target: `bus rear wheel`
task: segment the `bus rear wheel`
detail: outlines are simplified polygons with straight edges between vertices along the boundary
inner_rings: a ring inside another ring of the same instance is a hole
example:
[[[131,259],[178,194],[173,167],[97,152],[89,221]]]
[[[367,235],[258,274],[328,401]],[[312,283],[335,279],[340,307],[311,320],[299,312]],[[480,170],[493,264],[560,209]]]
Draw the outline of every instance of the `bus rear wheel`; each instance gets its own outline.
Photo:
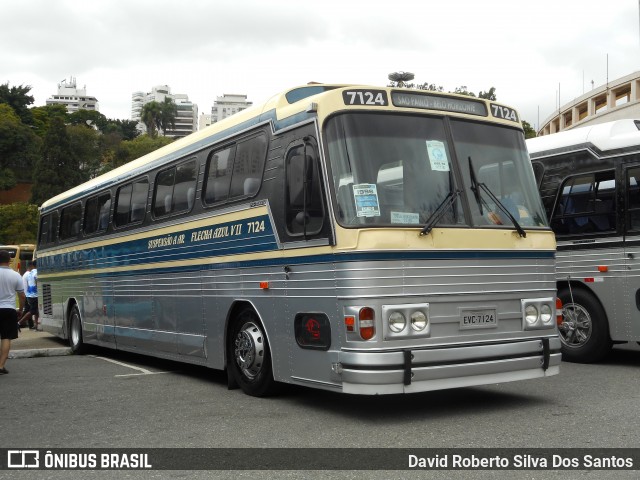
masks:
[[[249,307],[240,312],[232,322],[230,326],[227,344],[227,369],[229,374],[246,394],[259,397],[276,393],[276,383],[273,378],[270,349],[264,329],[255,312]]]
[[[589,293],[579,288],[563,288],[557,293],[563,304],[562,310],[563,322],[558,327],[562,344],[562,355],[564,360],[582,363],[589,363],[601,360],[609,353],[612,345],[609,333],[608,324],[604,310],[597,300]]]
[[[86,346],[83,341],[82,328],[80,314],[77,305],[74,305],[69,316],[69,341],[72,353],[77,354],[83,354],[86,350]]]

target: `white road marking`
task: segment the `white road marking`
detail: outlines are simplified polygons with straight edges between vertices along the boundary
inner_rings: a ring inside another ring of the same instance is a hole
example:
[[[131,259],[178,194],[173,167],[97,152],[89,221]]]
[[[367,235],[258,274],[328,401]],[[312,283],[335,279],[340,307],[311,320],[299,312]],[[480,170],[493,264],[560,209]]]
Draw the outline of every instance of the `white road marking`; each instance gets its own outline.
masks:
[[[133,376],[144,375],[150,375],[162,373],[171,373],[169,372],[153,372],[149,370],[139,367],[131,365],[121,362],[108,358],[97,356],[93,358],[98,358],[118,365],[136,370],[142,373],[133,374],[115,375],[117,377]]]

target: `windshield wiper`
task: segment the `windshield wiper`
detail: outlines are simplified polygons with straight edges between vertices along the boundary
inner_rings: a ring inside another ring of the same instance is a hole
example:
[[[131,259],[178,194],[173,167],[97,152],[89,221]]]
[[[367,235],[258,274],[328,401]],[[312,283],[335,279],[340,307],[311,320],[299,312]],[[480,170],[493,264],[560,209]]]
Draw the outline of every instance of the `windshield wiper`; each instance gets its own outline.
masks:
[[[437,223],[444,215],[447,211],[449,207],[453,204],[461,193],[461,190],[455,190],[449,192],[445,198],[427,220],[425,225],[421,231],[419,236],[423,236],[429,234],[430,232]]]
[[[493,193],[485,183],[477,182],[473,166],[471,156],[468,157],[469,163],[470,175],[472,186],[471,184],[471,189],[474,193],[481,214],[483,213],[482,208],[482,204],[483,202],[480,190],[481,189],[493,200],[498,208],[506,214],[513,224],[520,237],[526,237],[526,232],[511,213],[497,197]]]

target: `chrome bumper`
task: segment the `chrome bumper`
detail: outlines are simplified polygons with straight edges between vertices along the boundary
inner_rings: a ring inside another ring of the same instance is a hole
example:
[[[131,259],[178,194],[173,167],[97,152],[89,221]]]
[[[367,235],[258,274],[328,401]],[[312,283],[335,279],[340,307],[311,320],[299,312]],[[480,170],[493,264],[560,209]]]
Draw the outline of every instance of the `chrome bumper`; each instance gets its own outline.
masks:
[[[340,351],[340,366],[343,392],[358,394],[384,394],[417,392],[505,382],[550,376],[558,374],[561,358],[559,337],[555,336],[531,340],[494,344],[471,345],[422,349],[406,349],[390,352],[378,351],[374,352],[354,351]]]

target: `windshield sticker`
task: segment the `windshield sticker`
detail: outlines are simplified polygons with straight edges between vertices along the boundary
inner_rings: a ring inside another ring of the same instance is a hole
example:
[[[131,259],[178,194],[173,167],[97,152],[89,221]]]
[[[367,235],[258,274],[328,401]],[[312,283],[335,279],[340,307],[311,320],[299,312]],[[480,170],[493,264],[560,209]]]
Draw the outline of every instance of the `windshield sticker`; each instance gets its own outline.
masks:
[[[432,171],[449,171],[449,164],[445,147],[444,143],[442,141],[430,140],[432,141],[427,140],[426,143],[427,149]]]
[[[353,186],[354,199],[357,213],[357,217],[367,217],[380,216],[380,209],[377,192],[377,188],[376,184],[359,184]]]
[[[403,212],[399,212],[391,211],[391,223],[398,224],[419,224],[419,214],[415,213]]]

